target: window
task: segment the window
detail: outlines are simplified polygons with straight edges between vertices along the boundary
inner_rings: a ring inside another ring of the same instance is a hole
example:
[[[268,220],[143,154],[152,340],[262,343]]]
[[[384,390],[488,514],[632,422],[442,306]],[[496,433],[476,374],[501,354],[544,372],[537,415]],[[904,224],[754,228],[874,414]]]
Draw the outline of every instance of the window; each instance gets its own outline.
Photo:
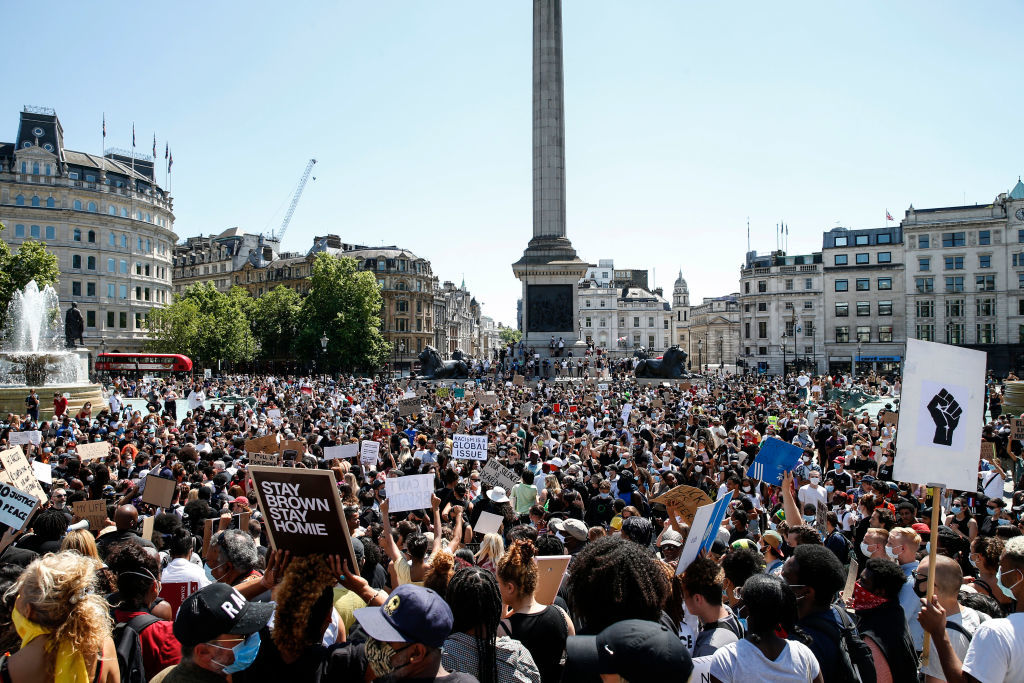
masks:
[[[653,327],[654,325],[654,319],[653,317],[649,317],[648,320],[648,327]]]
[[[767,347],[763,346],[759,346],[758,349],[758,355],[763,356],[767,355]]]
[[[884,263],[891,263],[891,252],[879,252],[877,255],[877,262],[881,264]]]
[[[633,327],[639,327],[640,325],[640,318],[636,315],[633,319]]]
[[[870,290],[870,279],[866,278],[858,278],[856,281],[856,291],[866,291]]]
[[[965,232],[950,232],[942,234],[942,245],[944,248],[955,247],[961,247],[965,246]]]
[[[750,327],[750,323],[745,321],[744,326],[744,338],[745,338],[749,339],[751,330]],[[1022,304],[1024,304],[1024,300],[1021,300]]]
[[[135,315],[135,328],[140,330],[143,329],[144,323],[144,317],[142,313],[137,312]]]
[[[931,292],[934,290],[934,278],[930,277],[920,277],[915,279],[916,291],[920,293]]]
[[[759,281],[758,282],[758,291],[759,293],[763,293],[767,291],[767,282],[763,280]]]
[[[855,245],[860,246],[868,245],[869,239],[867,235],[856,235],[855,238]]]
[[[122,234],[121,237],[121,248],[127,248],[128,246],[128,238],[126,234]]]
[[[837,302],[835,305],[835,317],[849,317],[849,304],[844,302]]]
[[[837,326],[836,329],[836,337],[835,339],[836,343],[849,343],[849,326]]]
[[[96,297],[96,282],[88,282],[86,288],[86,295],[90,297]]]
[[[965,325],[962,323],[948,323],[946,326],[946,344],[961,344],[965,342]]]
[[[31,206],[34,207],[40,207],[40,198],[37,196],[33,196],[31,200]]]
[[[813,279],[811,278],[805,278],[805,285],[804,283],[805,290],[811,290],[813,287]]]
[[[111,258],[107,258],[107,273],[116,273],[116,264],[115,259]]]
[[[836,280],[834,284],[834,290],[838,292],[843,291],[843,292],[848,291],[848,280],[843,279],[841,280]]]
[[[893,326],[879,326],[878,331],[879,342],[893,342]]]
[[[744,289],[745,293],[750,293],[750,283],[749,281],[744,283]]]
[[[87,234],[87,241],[90,243],[95,243],[96,241],[96,235],[95,231],[91,230],[89,230]]]
[[[15,237],[20,238],[24,238],[26,234],[25,230],[25,226],[23,224],[15,225]]]
[[[930,257],[918,257],[918,267],[919,271],[930,271]]]
[[[961,256],[952,257],[951,255],[944,258],[945,270],[962,270],[964,267],[964,258]]]
[[[89,256],[87,259],[87,269],[94,271],[96,270],[96,256]]]
[[[93,309],[86,312],[86,326],[90,328],[96,328],[96,313]]]
[[[980,230],[978,234],[978,244],[983,246],[991,244],[991,234],[990,230]]]
[[[877,303],[878,311],[878,316],[892,316],[893,312],[893,302],[890,300],[886,301],[880,301]]]
[[[835,247],[844,247],[848,246],[848,237],[845,236],[835,237]]]
[[[112,216],[117,216],[117,207],[111,204],[112,205],[108,205],[108,214]]]
[[[79,297],[81,296],[82,292],[81,282],[76,281],[72,283],[72,296]]]
[[[73,205],[74,209],[79,211],[82,210],[82,202],[78,199],[74,200]]]
[[[855,257],[855,263],[858,265],[865,265],[870,263],[870,254],[866,253],[857,253]]]
[[[78,242],[82,242],[82,231],[78,228],[73,229],[73,241]]]
[[[119,270],[121,274],[128,274],[128,262],[125,260],[120,260],[119,265]]]
[[[856,305],[857,316],[869,316],[871,313],[871,307],[869,301],[858,301]]]
[[[15,200],[16,206],[24,206],[25,204],[25,200],[24,196],[20,194],[16,196]]]
[[[127,312],[119,312],[119,327],[123,329],[127,329],[128,323]]]
[[[954,317],[963,317],[965,314],[965,301],[962,299],[947,299],[945,302],[945,314],[947,318]]]
[[[804,322],[804,336],[809,338],[814,336],[814,320],[808,320]]]
[[[920,318],[929,318],[934,317],[934,300],[919,300],[915,302],[915,308],[916,316]]]
[[[128,218],[129,215],[127,207],[122,207],[121,210],[121,217]]]
[[[979,268],[984,269],[991,268],[991,255],[979,255]]]
[[[1018,302],[1018,315],[1024,315],[1024,299],[1019,299]]]
[[[934,329],[934,325],[932,324],[916,325],[916,337],[921,340],[926,341],[935,341]]]
[[[945,291],[950,292],[960,292],[964,291],[963,276],[956,276],[954,277],[945,277]]]
[[[1016,253],[1012,255],[1012,267],[1024,267],[1024,253]]]
[[[72,269],[80,269],[82,264],[82,259],[81,255],[75,254],[72,257]]]
[[[834,258],[834,265],[843,266],[848,264],[848,255],[844,254],[837,254]]]
[[[90,201],[87,206],[87,210],[90,212],[96,212],[97,210],[97,204],[94,202]]]
[[[995,298],[978,298],[976,301],[976,315],[980,317],[992,316],[995,315]]]
[[[785,302],[784,305],[784,310],[791,311],[789,310],[794,310],[794,306],[793,302]]]
[[[806,299],[803,303],[803,309],[806,310],[813,310],[813,301],[807,300]]]
[[[143,296],[142,295],[142,288],[141,286],[137,286],[135,292],[135,300],[142,300]]]
[[[141,237],[137,237],[137,251],[142,251],[143,245],[143,240]]]
[[[976,276],[976,281],[977,291],[995,291],[995,274],[990,274],[988,275],[980,275]]]
[[[766,312],[767,310],[767,303],[765,302],[758,302],[757,307],[758,305],[758,312]]]
[[[585,307],[591,307],[591,301],[590,299],[586,299],[585,302]]]
[[[920,235],[918,238],[918,247],[923,249],[925,248],[929,248],[930,244],[930,239],[929,235]]]
[[[892,278],[877,278],[877,290],[892,290]]]
[[[892,235],[887,233],[877,234],[876,243],[880,245],[883,244],[892,244]]]
[[[115,298],[116,294],[116,285],[112,283],[107,283],[107,297],[111,299]]]
[[[109,246],[111,247],[115,247],[115,249],[117,245],[117,241],[116,234],[112,232],[110,233],[109,234]]]
[[[792,291],[794,288],[794,281],[791,279],[786,279],[784,285],[785,290],[788,291]]]
[[[768,337],[767,329],[767,321],[758,322],[758,337],[763,339]]]
[[[51,241],[56,239],[56,232],[54,226],[46,226],[45,231],[45,239]]]
[[[785,330],[784,335],[787,337],[794,337],[795,323],[791,320],[787,320],[785,323]]]
[[[113,329],[115,325],[115,311],[107,311],[106,320],[106,327],[109,329]]]
[[[127,285],[121,284],[118,288],[118,295],[120,299],[124,300],[128,299],[128,290]]]
[[[41,229],[39,225],[30,225],[30,236],[34,239],[39,239],[41,235]]]
[[[55,208],[55,199],[52,197],[48,197],[46,201],[46,207],[49,208]]]
[[[871,341],[871,330],[870,326],[858,326],[856,329],[857,341],[863,343],[867,343]]]

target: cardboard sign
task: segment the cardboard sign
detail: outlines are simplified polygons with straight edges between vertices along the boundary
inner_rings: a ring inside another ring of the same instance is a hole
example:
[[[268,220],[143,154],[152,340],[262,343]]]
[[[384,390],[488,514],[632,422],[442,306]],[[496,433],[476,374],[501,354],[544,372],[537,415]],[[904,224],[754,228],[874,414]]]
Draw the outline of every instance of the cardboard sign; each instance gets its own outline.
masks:
[[[164,508],[169,508],[172,502],[176,486],[176,480],[174,479],[160,477],[153,474],[148,474],[143,483],[142,502],[151,504],[157,507]]]
[[[0,462],[9,476],[15,488],[27,492],[36,497],[41,501],[46,501],[47,497],[44,491],[37,481],[35,472],[19,446],[14,447],[0,452]]]
[[[333,459],[340,459],[358,457],[359,453],[359,447],[358,443],[351,443],[342,445],[327,447],[324,450],[324,459],[330,460]]]
[[[15,530],[21,530],[30,519],[33,511],[39,503],[38,499],[32,494],[6,484],[0,486],[0,522]]]
[[[1024,418],[1013,418],[1011,421],[1011,439],[1020,439],[1024,440]]]
[[[896,425],[898,422],[899,412],[886,412],[882,417],[883,424],[887,424]]]
[[[520,415],[526,417],[532,415],[534,408],[533,402],[526,402],[521,405],[520,411]]]
[[[780,486],[784,472],[793,470],[798,464],[803,453],[803,449],[795,445],[786,443],[777,438],[769,437],[764,440],[758,453],[748,469],[747,476],[771,485]]]
[[[483,461],[487,459],[487,435],[454,434],[453,441],[452,458],[462,460],[478,460]]]
[[[512,382],[514,386],[518,386],[520,387],[524,386],[525,378],[523,375],[518,374],[513,377]]]
[[[434,492],[434,475],[429,474],[395,477],[388,477],[385,481],[385,489],[389,505],[389,512],[400,512],[415,510],[431,509],[431,497]]]
[[[495,392],[487,392],[482,394],[478,392],[477,397],[478,402],[483,406],[497,405],[498,401],[498,398]]]
[[[143,519],[143,525],[142,538],[145,540],[152,541],[152,537],[155,521],[155,516],[149,516]]]
[[[361,464],[372,467],[376,465],[379,457],[380,444],[376,441],[368,440],[363,440],[360,444],[360,448]]]
[[[290,551],[293,555],[302,556],[311,554],[340,552],[343,558],[348,558],[350,568],[357,565],[334,474],[331,470],[316,470],[285,468],[269,468],[256,466],[250,469],[258,502],[265,521],[265,527],[273,549]]]
[[[697,509],[713,502],[705,492],[698,488],[685,485],[679,485],[649,501],[653,503],[660,503],[667,506],[670,502],[677,506],[684,521],[688,526],[692,523]]]
[[[8,438],[11,445],[38,445],[41,441],[41,432],[37,430],[31,431],[11,431]]]
[[[822,535],[824,537],[826,533],[826,518],[828,510],[828,507],[820,501],[816,501],[816,510],[815,527]]]
[[[86,500],[73,503],[73,511],[79,518],[88,520],[91,530],[99,532],[106,526],[107,516],[106,502],[103,500]]]
[[[279,445],[278,451],[281,455],[283,460],[301,460],[305,452],[305,442],[300,440],[283,440]],[[294,452],[294,458],[292,456]]]
[[[76,445],[76,454],[81,461],[91,460],[97,458],[103,458],[109,455],[111,448],[110,442],[104,441],[99,442],[83,443]]]
[[[859,565],[857,559],[851,559],[845,586],[842,592],[843,603],[845,604],[852,596],[856,581],[859,574]]]
[[[653,399],[650,404],[651,408],[661,408],[663,405],[663,400],[659,398],[660,399]]]
[[[245,450],[247,454],[256,453],[272,453],[278,451],[278,438],[276,434],[272,434],[258,438],[245,440]]]
[[[418,413],[420,410],[420,401],[418,397],[411,398],[404,398],[399,400],[398,403],[399,415],[404,417]]]
[[[488,459],[484,466],[480,472],[481,481],[491,487],[500,486],[507,492],[511,492],[512,488],[520,481],[520,477],[512,470],[503,465],[495,459]]]
[[[980,445],[980,459],[991,462],[995,457],[995,443],[984,441]]]
[[[208,518],[204,520],[204,528],[202,548],[202,556],[207,557],[209,546],[212,539],[214,522],[213,518]]]
[[[501,515],[483,511],[479,517],[474,531],[481,534],[498,533],[504,519]]]
[[[435,396],[439,398],[447,398],[449,395],[449,389],[446,387],[438,387],[435,391]]]
[[[266,466],[279,466],[281,462],[281,456],[277,453],[255,453],[247,453],[249,465]]]
[[[52,484],[52,469],[49,464],[37,461],[31,463],[37,480],[46,484]]]
[[[559,556],[544,556],[535,558],[537,569],[537,583],[534,598],[540,604],[549,605],[553,602],[571,559],[571,555],[561,555]]]
[[[692,386],[690,382],[684,382],[680,384],[680,389],[685,392],[689,392],[691,390]]]

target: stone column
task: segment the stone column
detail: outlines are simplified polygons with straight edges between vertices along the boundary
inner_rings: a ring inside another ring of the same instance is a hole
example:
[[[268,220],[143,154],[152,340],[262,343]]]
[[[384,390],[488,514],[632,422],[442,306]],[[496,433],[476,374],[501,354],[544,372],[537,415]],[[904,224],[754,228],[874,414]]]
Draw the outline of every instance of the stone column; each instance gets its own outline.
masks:
[[[534,198],[533,237],[565,237],[565,132],[561,0],[534,0],[533,73],[533,188]]]

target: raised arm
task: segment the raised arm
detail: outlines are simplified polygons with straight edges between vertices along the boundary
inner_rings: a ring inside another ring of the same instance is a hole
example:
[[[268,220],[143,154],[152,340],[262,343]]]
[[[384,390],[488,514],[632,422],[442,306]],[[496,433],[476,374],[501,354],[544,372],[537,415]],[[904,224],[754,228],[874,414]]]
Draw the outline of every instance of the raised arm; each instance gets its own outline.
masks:
[[[437,554],[440,550],[442,546],[443,538],[440,517],[440,499],[436,495],[432,494],[431,499],[434,538],[431,552],[432,556]]]
[[[380,503],[379,507],[382,518],[382,525],[383,527],[382,536],[384,540],[384,550],[387,556],[393,561],[398,561],[401,555],[399,549],[395,544],[391,531],[389,515],[389,501],[386,499]]]
[[[448,551],[454,555],[461,545],[462,540],[463,522],[463,506],[455,506],[453,509],[453,514],[455,518],[452,540],[448,543]]]
[[[792,471],[788,471],[783,474],[783,480],[781,485],[784,507],[785,520],[792,526],[799,524],[802,519],[802,515],[793,494],[793,475]]]

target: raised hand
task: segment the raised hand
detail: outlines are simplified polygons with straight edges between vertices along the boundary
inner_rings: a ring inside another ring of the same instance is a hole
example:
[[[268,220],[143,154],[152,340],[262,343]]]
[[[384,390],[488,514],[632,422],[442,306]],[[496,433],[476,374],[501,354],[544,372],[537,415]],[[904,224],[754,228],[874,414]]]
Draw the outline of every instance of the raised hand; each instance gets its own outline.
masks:
[[[949,393],[946,389],[942,389],[939,393],[934,396],[928,404],[927,408],[935,424],[933,443],[948,446],[952,445],[953,433],[958,424],[963,410],[953,395]]]

